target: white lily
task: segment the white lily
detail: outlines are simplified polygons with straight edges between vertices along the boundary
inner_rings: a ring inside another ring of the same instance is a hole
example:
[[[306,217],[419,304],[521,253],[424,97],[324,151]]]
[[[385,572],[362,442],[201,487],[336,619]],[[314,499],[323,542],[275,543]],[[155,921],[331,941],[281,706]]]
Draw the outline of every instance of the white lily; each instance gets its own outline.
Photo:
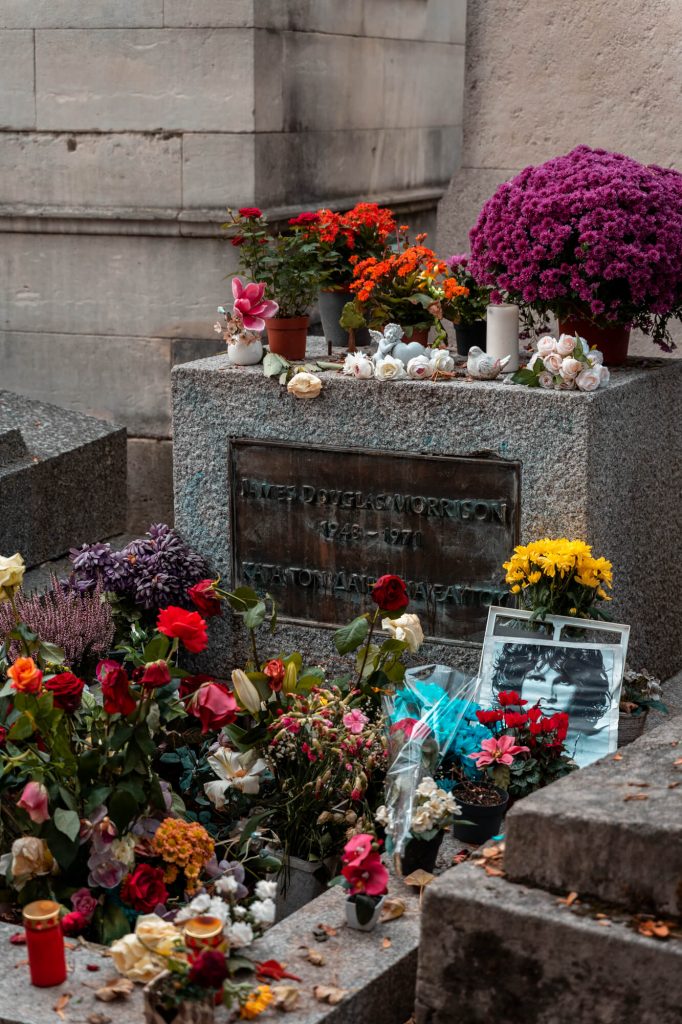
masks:
[[[247,795],[257,795],[260,787],[260,776],[268,767],[263,759],[252,760],[251,752],[243,753],[222,747],[207,758],[208,763],[219,778],[216,781],[205,783],[204,788],[206,795],[218,810],[224,809],[228,790],[235,789]]]

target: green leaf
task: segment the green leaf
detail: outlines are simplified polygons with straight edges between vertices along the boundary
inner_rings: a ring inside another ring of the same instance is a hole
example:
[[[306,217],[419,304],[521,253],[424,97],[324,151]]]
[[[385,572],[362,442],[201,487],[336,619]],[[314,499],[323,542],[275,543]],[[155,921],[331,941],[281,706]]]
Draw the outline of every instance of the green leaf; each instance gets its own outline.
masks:
[[[130,926],[127,918],[122,908],[112,902],[108,901],[106,902],[101,918],[101,940],[103,945],[110,945],[117,939],[122,937],[130,932]]]
[[[130,792],[119,786],[111,796],[108,803],[108,807],[109,815],[119,830],[119,832],[123,832],[136,816],[138,812],[138,803]]]
[[[14,740],[21,740],[26,739],[32,735],[34,731],[34,725],[30,718],[26,715],[21,715],[12,726],[9,732],[9,739]]]
[[[339,322],[341,327],[347,330],[357,330],[366,326],[366,320],[362,313],[354,301],[349,301],[344,305]]]
[[[266,606],[264,601],[259,601],[256,605],[248,609],[243,615],[243,619],[245,626],[249,629],[255,629],[261,626],[265,620],[266,612]]]
[[[146,663],[162,660],[166,658],[170,644],[169,638],[161,634],[159,634],[152,639],[145,647],[143,653],[143,658]]]
[[[338,372],[343,370],[343,364],[335,363],[324,361],[319,361],[315,364],[315,368],[324,371],[336,371]]]
[[[65,653],[63,649],[54,644],[43,641],[41,641],[38,647],[37,652],[38,656],[44,661],[46,665],[60,666],[65,664]]]
[[[347,654],[357,649],[365,640],[369,631],[369,623],[366,615],[363,615],[353,620],[348,624],[335,632],[333,637],[335,646],[339,654]]]
[[[80,818],[76,811],[59,808],[54,811],[53,819],[56,828],[74,842],[80,831]]]
[[[108,745],[110,750],[114,751],[119,749],[129,740],[133,733],[133,726],[125,722],[119,722],[116,726],[109,739]]]
[[[371,920],[376,908],[376,902],[370,897],[362,893],[355,896],[355,902],[357,918],[359,925],[366,925]]]
[[[511,378],[513,383],[530,386],[538,386],[538,379],[536,375],[533,371],[526,368],[522,368],[514,373]]]
[[[247,587],[240,587],[231,592],[226,593],[226,599],[235,612],[241,614],[246,610],[259,602],[259,597],[254,589]]]
[[[88,798],[85,804],[85,813],[88,817],[100,806],[105,804],[111,792],[111,786],[100,786],[90,791]]]
[[[263,361],[263,372],[266,377],[278,376],[284,371],[288,369],[290,365],[288,361],[279,355],[271,352],[267,352]]]

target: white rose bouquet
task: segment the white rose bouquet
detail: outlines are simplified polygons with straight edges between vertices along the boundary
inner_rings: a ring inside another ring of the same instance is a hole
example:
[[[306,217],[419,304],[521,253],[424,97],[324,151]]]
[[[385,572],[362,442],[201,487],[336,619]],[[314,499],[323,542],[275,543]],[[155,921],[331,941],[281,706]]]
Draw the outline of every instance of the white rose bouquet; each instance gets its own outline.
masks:
[[[590,349],[586,341],[578,336],[562,334],[558,340],[551,336],[545,336],[539,339],[536,350],[526,367],[519,370],[512,377],[513,383],[553,390],[577,390],[587,392],[594,391],[608,384],[610,375],[608,370],[603,364],[603,355],[598,349]]]

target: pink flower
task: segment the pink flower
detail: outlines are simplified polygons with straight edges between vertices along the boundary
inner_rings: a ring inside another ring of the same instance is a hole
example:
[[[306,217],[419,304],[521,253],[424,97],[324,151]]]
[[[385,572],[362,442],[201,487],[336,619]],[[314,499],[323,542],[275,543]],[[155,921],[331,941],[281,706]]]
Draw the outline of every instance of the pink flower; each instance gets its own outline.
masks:
[[[367,723],[369,719],[360,711],[356,709],[348,712],[343,716],[343,723],[350,733],[356,735],[360,734]]]
[[[91,920],[98,905],[98,900],[95,898],[87,887],[82,887],[71,895],[71,902],[74,910],[80,913],[86,918],[88,922]]]
[[[378,853],[373,853],[357,864],[347,864],[343,867],[341,872],[345,879],[349,889],[353,894],[364,893],[371,896],[385,894],[388,881],[388,872],[382,863]]]
[[[287,732],[295,735],[300,732],[301,726],[299,722],[294,718],[284,714],[279,720],[279,725]]]
[[[265,288],[264,284],[249,283],[246,287],[240,277],[234,277],[232,281],[232,290],[234,298],[234,310],[240,314],[246,329],[262,332],[265,328],[265,318],[273,317],[277,313],[279,308],[276,302],[269,300],[263,300]]]
[[[343,863],[350,867],[355,867],[362,863],[373,851],[373,845],[376,841],[375,837],[366,833],[354,835],[345,845],[342,857]]]
[[[26,811],[33,822],[37,824],[41,824],[50,819],[50,814],[48,808],[48,793],[46,788],[42,783],[30,782],[25,786],[17,805]]]
[[[481,741],[481,751],[467,755],[468,757],[476,760],[476,767],[481,768],[495,764],[512,765],[515,756],[529,751],[529,747],[516,745],[512,736],[504,735],[497,738]]]

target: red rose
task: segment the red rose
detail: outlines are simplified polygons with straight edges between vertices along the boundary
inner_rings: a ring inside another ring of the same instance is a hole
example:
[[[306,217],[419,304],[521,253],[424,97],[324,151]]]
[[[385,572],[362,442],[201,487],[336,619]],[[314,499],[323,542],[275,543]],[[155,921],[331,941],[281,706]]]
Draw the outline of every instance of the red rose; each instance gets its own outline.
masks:
[[[393,575],[384,575],[377,580],[372,589],[371,594],[372,598],[382,611],[398,611],[408,607],[409,599],[405,583],[400,577]]]
[[[80,706],[85,683],[70,672],[64,672],[44,681],[44,688],[53,693],[53,705],[71,714],[78,710]]]
[[[263,672],[268,678],[269,687],[273,692],[277,692],[281,691],[286,672],[286,667],[281,659],[271,659],[263,668]]]
[[[498,694],[498,702],[502,707],[519,706],[527,705],[528,701],[522,699],[519,693],[515,691],[503,691]]]
[[[153,867],[147,864],[140,864],[132,874],[127,875],[123,881],[120,892],[120,897],[123,902],[141,913],[152,913],[158,904],[164,904],[168,895],[164,880],[164,869],[160,867]]]
[[[231,244],[235,247],[240,247],[244,244],[245,239],[243,235],[238,235],[231,240]]]
[[[256,207],[243,207],[238,210],[239,216],[245,219],[250,219],[248,220],[256,219],[262,216],[262,212],[260,208]]]
[[[196,612],[186,610],[176,606],[169,606],[158,613],[157,630],[170,638],[179,638],[189,653],[200,653],[207,647],[208,640],[205,620]]]
[[[96,672],[97,677],[101,684],[104,710],[108,714],[114,714],[119,713],[126,717],[137,707],[136,702],[129,689],[129,679],[124,669],[116,661],[110,660],[99,661]]]
[[[225,725],[233,723],[236,719],[239,708],[236,700],[232,693],[223,685],[213,681],[201,685],[187,705],[187,710],[200,719],[202,726],[202,733],[213,732],[217,731]]]
[[[320,219],[318,212],[304,212],[295,217],[290,219],[288,222],[290,226],[305,226],[315,224]]]
[[[204,950],[196,956],[191,965],[188,980],[190,984],[194,984],[202,987],[216,989],[220,988],[228,975],[225,954],[215,950]]]
[[[505,727],[510,728],[523,727],[528,723],[529,719],[527,714],[520,712],[507,712],[504,716]]]
[[[485,726],[489,726],[501,721],[503,717],[503,712],[496,710],[480,710],[476,712],[476,717],[481,724]]]
[[[187,590],[187,594],[194,604],[207,618],[222,615],[221,601],[216,595],[214,588],[216,581],[205,579],[200,581]]]
[[[178,699],[183,700],[196,692],[202,684],[214,681],[214,677],[202,674],[184,677],[181,680],[178,695]]]
[[[81,934],[86,928],[89,922],[85,915],[78,911],[72,911],[63,916],[60,922],[63,934],[67,936],[76,936]]]
[[[153,688],[161,687],[168,684],[171,679],[171,675],[168,665],[165,660],[159,660],[145,665],[144,670],[139,679],[139,683],[144,687]]]

